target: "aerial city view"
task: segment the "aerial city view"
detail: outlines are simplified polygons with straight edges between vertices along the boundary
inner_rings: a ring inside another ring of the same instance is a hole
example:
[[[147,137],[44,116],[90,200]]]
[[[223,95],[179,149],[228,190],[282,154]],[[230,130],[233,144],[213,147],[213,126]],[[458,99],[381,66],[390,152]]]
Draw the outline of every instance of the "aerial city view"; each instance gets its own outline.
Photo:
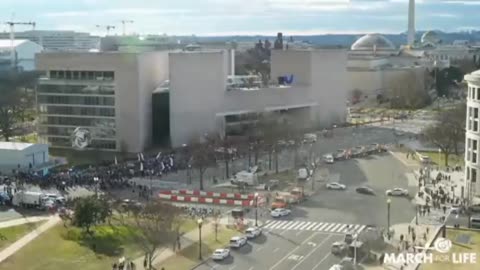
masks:
[[[480,270],[480,29],[479,0],[166,0],[0,0],[0,270],[440,270]]]

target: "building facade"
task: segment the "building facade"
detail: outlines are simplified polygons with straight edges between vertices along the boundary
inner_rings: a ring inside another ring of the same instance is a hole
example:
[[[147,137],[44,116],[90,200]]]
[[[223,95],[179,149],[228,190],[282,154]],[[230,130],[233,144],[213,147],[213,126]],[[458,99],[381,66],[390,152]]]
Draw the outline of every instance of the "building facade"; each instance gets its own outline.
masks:
[[[21,40],[17,39],[13,41],[14,52],[13,54],[13,60],[12,58],[12,44],[11,40],[7,39],[0,39],[0,70],[9,69],[14,65],[17,69],[27,71],[31,71],[35,69],[35,54],[42,52],[43,48],[39,45],[35,43],[28,40]],[[12,59],[15,64],[12,65]]]
[[[0,171],[4,174],[9,174],[13,170],[23,170],[36,169],[41,168],[47,165],[49,161],[49,156],[48,145],[44,144],[36,144],[16,142],[0,142]]]
[[[47,51],[88,51],[94,49],[99,49],[100,37],[92,36],[88,33],[69,31],[31,30],[33,31],[15,32],[15,39],[26,39],[36,43],[43,47]],[[0,33],[0,39],[9,39],[9,33]]]
[[[206,134],[233,135],[242,135],[253,122],[257,121],[259,115],[265,112],[275,113],[287,117],[300,128],[308,127],[314,124],[328,125],[345,119],[347,83],[346,76],[346,64],[347,54],[345,50],[273,50],[271,57],[271,78],[275,81],[280,78],[289,77],[289,83],[262,85],[260,78],[253,76],[231,76],[230,71],[230,59],[228,51],[203,51],[170,53],[170,84],[169,88],[170,110],[170,135],[172,147],[181,146]]]
[[[480,127],[479,123],[480,117],[480,70],[465,76],[465,79],[468,83],[467,108],[466,130],[465,157],[466,190],[470,202],[472,202],[474,197],[480,195],[480,150]]]
[[[128,152],[139,152],[151,144],[152,108],[151,99],[152,93],[159,84],[168,78],[168,52],[132,53],[117,53],[46,53],[38,54],[36,60],[37,69],[45,72],[45,76],[40,79],[37,91],[37,99],[39,114],[39,134],[40,142],[59,148],[72,148],[72,142],[71,137],[76,128],[83,128],[87,129],[91,137],[88,149],[106,150]]]

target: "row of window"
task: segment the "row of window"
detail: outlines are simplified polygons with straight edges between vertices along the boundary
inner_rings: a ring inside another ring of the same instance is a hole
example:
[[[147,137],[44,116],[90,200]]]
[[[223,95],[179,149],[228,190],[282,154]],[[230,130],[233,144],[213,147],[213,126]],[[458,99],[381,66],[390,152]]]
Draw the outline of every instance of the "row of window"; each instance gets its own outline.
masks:
[[[473,163],[477,163],[478,157],[478,141],[475,139],[468,138],[467,141],[467,150],[466,157],[467,161],[469,161]]]
[[[47,116],[41,115],[39,118],[40,124],[45,125],[64,125],[73,126],[92,127],[115,128],[115,119],[108,119],[81,117],[73,117],[51,116]]]
[[[56,106],[40,105],[39,108],[40,113],[49,114],[75,115],[95,116],[114,117],[115,115],[115,108],[107,108],[85,107],[76,107],[60,106]]]
[[[471,86],[469,86],[468,89],[468,99],[473,100],[480,100],[480,88]]]
[[[477,175],[477,170],[478,169],[467,166],[466,169],[466,179],[472,183],[476,183]]]
[[[40,84],[38,87],[38,93],[44,93],[77,94],[102,95],[114,95],[114,86],[108,85],[56,85]]]
[[[86,148],[89,149],[99,149],[112,150],[116,150],[116,141],[110,140],[92,140],[90,145]],[[53,147],[57,146],[58,147],[72,147],[72,143],[70,139],[71,138],[53,137],[48,137],[47,142],[48,143]]]
[[[49,72],[49,76],[51,79],[74,80],[98,80],[103,81],[105,80],[110,81],[114,80],[115,74],[113,71],[82,71],[60,70],[50,70]]]
[[[75,129],[75,127],[57,127],[45,126],[41,126],[38,128],[38,132],[43,135],[69,136],[73,136],[72,135]],[[115,129],[111,128],[89,128],[91,137],[96,138],[115,138],[116,134],[116,133]]]
[[[469,131],[478,132],[479,130],[479,109],[474,107],[468,107],[467,114],[467,130]]]
[[[42,95],[38,95],[38,103],[42,104],[63,104],[82,105],[86,105],[109,106],[115,106],[115,97],[108,97],[76,96],[55,96],[47,95],[49,96]]]

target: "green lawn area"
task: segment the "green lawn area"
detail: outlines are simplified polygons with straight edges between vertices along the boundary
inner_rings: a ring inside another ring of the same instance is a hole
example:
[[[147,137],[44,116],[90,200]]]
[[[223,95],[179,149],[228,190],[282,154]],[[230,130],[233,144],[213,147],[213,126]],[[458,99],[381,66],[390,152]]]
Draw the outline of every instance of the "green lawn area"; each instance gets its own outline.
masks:
[[[429,156],[432,161],[433,162],[437,164],[442,168],[445,167],[445,159],[444,154],[440,154],[437,152],[425,152],[421,151],[423,152],[418,152],[424,155]],[[458,156],[454,154],[450,154],[448,159],[448,163],[450,167],[452,167],[458,164],[459,165],[464,166],[464,156],[462,155]]]
[[[0,229],[0,250],[2,250],[22,237],[31,231],[42,225],[45,221],[40,221],[42,222],[33,222],[11,227],[3,228]]]
[[[129,241],[129,230],[123,230],[112,232],[112,228],[105,226],[96,227],[98,238],[93,241],[83,241],[78,239],[80,236],[80,229],[71,227],[66,228],[62,225],[58,225],[44,233],[16,253],[0,264],[0,270],[66,270],[64,269],[100,270],[111,269],[112,263],[122,256],[129,258],[136,258],[142,254],[132,241]],[[96,244],[97,254],[92,249],[92,243]]]
[[[184,220],[184,221],[180,227],[180,232],[185,232],[185,233],[193,230],[197,228],[198,227],[197,222],[197,220],[189,218],[188,218]]]
[[[451,262],[436,262],[432,264],[426,264],[421,266],[420,270],[467,270],[480,269],[480,258],[478,258],[480,251],[480,232],[476,231],[458,230],[449,229],[447,232],[447,238],[451,240],[453,244],[449,254],[456,253],[477,253],[477,264],[455,264]],[[462,234],[470,236],[470,243],[466,244],[457,242],[457,237]]]
[[[169,258],[165,261],[159,265],[155,265],[157,269],[161,269],[163,267],[166,269],[190,269],[201,261],[198,260],[199,254],[199,247],[198,242],[184,249],[176,255]],[[223,247],[228,244],[230,238],[236,235],[240,235],[240,232],[223,227],[219,228],[217,237],[218,241],[215,240],[215,233],[213,232],[207,236],[202,239],[202,255],[204,259],[208,258],[212,254],[215,249]]]

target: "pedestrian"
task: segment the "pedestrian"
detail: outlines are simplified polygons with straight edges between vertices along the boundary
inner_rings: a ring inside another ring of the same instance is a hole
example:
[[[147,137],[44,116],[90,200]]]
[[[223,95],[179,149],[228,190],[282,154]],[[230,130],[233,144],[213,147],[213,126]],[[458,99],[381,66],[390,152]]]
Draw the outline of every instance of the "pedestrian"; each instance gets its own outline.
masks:
[[[411,227],[412,226],[408,225],[408,235],[410,235],[411,231]]]
[[[443,209],[444,214],[446,214],[446,206],[444,204]]]
[[[412,242],[414,245],[416,238],[416,236],[414,232],[412,235]]]

